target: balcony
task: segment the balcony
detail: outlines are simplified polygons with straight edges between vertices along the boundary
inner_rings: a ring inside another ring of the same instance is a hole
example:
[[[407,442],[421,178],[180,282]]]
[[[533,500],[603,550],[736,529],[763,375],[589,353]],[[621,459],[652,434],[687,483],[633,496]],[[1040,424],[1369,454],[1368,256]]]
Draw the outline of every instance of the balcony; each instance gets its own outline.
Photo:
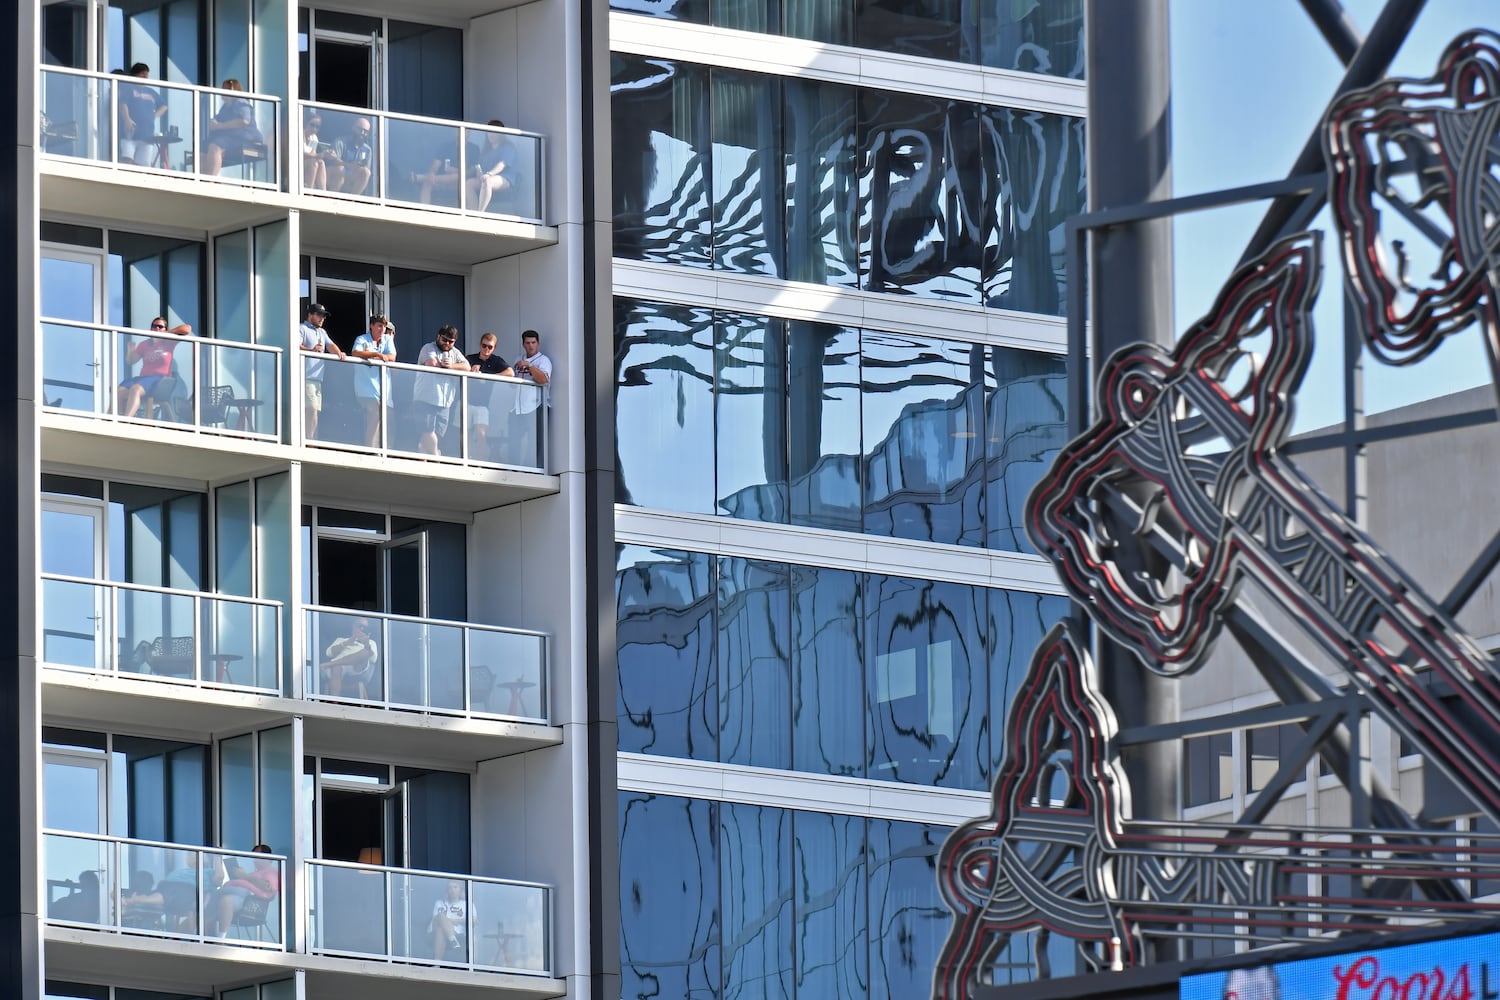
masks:
[[[277,441],[280,437],[280,348],[162,334],[155,336],[139,330],[46,319],[41,322],[43,401],[47,408],[83,413],[105,420],[147,422],[180,430]],[[123,384],[148,364],[157,364],[171,372],[144,387],[134,413],[120,409],[131,404]]]
[[[320,417],[317,438],[306,442],[310,446],[412,456],[456,465],[497,467],[542,472],[546,453],[546,389],[525,380],[442,370],[429,366],[352,360],[341,362],[304,355],[304,375],[323,380],[324,408]]]
[[[42,579],[42,658],[44,665],[72,670],[130,675],[168,684],[235,689],[277,695],[281,693],[281,605],[274,602],[147,586],[43,574]]]
[[[49,924],[278,951],[285,951],[280,887],[285,885],[285,860],[279,856],[204,848],[90,834],[44,831],[44,870],[46,881],[46,918]]]
[[[41,69],[41,116],[38,147],[44,156],[84,160],[127,171],[172,172],[201,180],[276,189],[281,185],[278,145],[281,117],[279,97],[56,67]]]
[[[305,646],[316,659],[305,672],[306,698],[449,716],[494,718],[546,724],[548,715],[546,636],[535,632],[315,607],[304,609]]]
[[[543,136],[513,129],[474,125],[409,115],[299,102],[302,157],[301,193],[308,195],[357,199],[378,204],[541,224],[543,214]]]
[[[398,963],[416,963],[471,970],[550,977],[550,889],[542,885],[330,861],[309,861],[307,883],[311,895],[307,929],[309,951],[314,954],[378,959]]]

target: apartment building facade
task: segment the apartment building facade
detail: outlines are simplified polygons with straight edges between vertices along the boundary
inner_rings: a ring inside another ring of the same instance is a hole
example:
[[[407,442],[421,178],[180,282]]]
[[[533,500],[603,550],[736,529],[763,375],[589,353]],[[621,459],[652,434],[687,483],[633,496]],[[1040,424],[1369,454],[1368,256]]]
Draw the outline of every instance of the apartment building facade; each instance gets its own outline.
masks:
[[[599,849],[602,752],[613,766],[612,720],[595,710],[600,564],[613,558],[590,390],[599,323],[601,161],[605,12],[564,0],[304,5],[287,2],[42,0],[19,10],[15,161],[16,369],[13,595],[16,669],[7,681],[6,744],[18,761],[7,869],[7,965],[21,997],[126,997],[559,996],[598,995],[608,952],[593,934],[614,893],[597,894]],[[489,332],[514,374],[470,374],[426,362],[450,325],[465,355]],[[395,329],[384,347],[375,316]]]

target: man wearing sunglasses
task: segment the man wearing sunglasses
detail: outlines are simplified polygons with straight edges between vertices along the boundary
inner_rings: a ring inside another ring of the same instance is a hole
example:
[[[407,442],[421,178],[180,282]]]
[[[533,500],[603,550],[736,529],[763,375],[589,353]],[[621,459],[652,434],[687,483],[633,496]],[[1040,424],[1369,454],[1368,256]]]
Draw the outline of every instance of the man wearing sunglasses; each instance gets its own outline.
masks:
[[[371,121],[364,117],[355,117],[349,132],[337,139],[333,145],[333,155],[325,162],[328,190],[360,195],[365,193],[372,175],[374,153],[371,143]]]
[[[122,381],[118,389],[117,412],[122,417],[135,417],[143,399],[154,390],[163,379],[172,376],[173,356],[177,343],[163,335],[131,341],[123,356],[123,366],[125,370],[139,362],[140,368],[137,374]],[[193,331],[189,324],[180,324],[168,330],[166,318],[158,316],[151,321],[150,328],[154,334],[172,333],[178,336],[189,336]]]
[[[448,430],[452,406],[458,395],[459,386],[457,378],[444,375],[429,374],[420,376],[414,394],[414,404],[419,420],[420,438],[419,449],[426,454],[439,455],[441,442]],[[444,325],[438,329],[434,341],[423,346],[419,354],[418,363],[423,366],[433,367],[445,372],[468,372],[471,366],[465,355],[456,346],[457,328],[451,325]]]

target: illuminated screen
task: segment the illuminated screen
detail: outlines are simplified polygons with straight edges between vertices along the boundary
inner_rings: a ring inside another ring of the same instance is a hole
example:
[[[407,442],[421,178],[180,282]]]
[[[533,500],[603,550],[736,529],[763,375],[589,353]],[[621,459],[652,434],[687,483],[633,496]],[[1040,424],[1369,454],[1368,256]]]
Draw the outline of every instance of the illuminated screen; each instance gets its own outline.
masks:
[[[1277,963],[1188,977],[1180,980],[1180,1000],[1408,1000],[1477,1000],[1500,997],[1500,933]]]

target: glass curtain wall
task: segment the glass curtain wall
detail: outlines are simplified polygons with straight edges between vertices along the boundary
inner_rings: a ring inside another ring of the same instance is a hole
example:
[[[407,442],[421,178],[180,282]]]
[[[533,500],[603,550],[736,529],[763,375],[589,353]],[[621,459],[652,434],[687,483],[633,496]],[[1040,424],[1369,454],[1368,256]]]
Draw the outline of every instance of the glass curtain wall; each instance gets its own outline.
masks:
[[[1065,359],[1060,355],[660,303],[616,299],[616,499],[632,505],[1012,551],[1032,551],[1022,522],[1026,495],[1066,439]]]
[[[1077,79],[1084,77],[1083,42],[1083,0],[978,0],[695,0],[611,0],[611,9],[663,18],[942,60]]]
[[[951,920],[937,893],[936,856],[947,827],[626,792],[619,793],[621,865],[623,995],[690,997],[772,996],[809,998],[928,995],[932,970]]]
[[[1002,719],[1036,642],[1069,608],[1062,597],[621,544],[616,576],[619,750],[629,752],[972,790],[987,788],[1005,748],[988,719]]]
[[[739,71],[617,52],[613,54],[614,253],[619,258],[664,262],[1054,315],[1061,314],[1065,299],[1061,226],[1086,203],[1082,118]]]

